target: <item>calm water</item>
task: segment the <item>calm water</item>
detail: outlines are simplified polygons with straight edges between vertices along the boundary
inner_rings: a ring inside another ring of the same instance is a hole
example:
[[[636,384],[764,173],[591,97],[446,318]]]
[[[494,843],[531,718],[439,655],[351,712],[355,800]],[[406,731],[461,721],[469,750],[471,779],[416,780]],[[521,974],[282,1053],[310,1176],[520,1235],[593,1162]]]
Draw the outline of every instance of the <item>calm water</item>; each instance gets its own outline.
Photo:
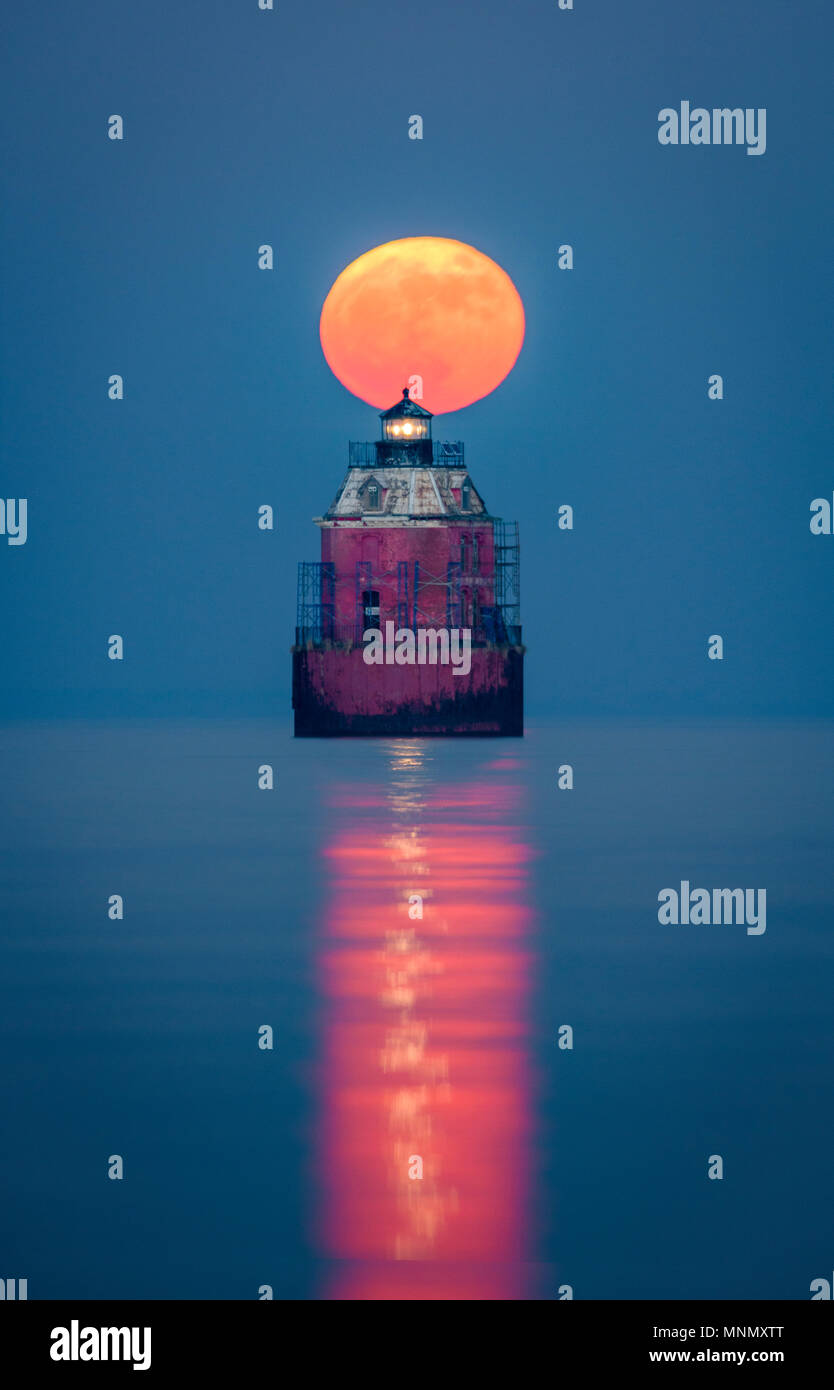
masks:
[[[808,1298],[811,1278],[830,1277],[834,1247],[832,1183],[832,727],[590,724],[534,727],[524,741],[293,741],[284,724],[158,724],[16,726],[1,733],[4,778],[2,1042],[2,1275],[28,1278],[30,1298],[255,1298],[266,1283],[278,1299],[555,1298],[569,1284],[577,1298]],[[742,926],[660,927],[656,893],[684,878],[695,886],[766,887],[768,931],[754,938]],[[724,1180],[707,1181],[709,1155],[724,1156]],[[274,766],[275,790],[258,790],[258,766]],[[107,1180],[109,1155],[123,1155],[124,1181]],[[557,768],[573,764],[575,789],[558,790]],[[107,901],[123,895],[124,921],[108,920]],[[258,1028],[274,1028],[274,1050],[258,1049]],[[556,1045],[562,1024],[574,1028],[573,1050]]]

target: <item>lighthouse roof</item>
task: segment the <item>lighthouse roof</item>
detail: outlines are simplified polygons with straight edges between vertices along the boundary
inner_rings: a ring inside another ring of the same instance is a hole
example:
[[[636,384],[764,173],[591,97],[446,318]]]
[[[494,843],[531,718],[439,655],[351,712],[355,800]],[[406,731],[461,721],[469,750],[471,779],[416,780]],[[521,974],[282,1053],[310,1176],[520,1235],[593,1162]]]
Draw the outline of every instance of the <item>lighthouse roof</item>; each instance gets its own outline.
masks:
[[[488,517],[486,505],[463,468],[421,466],[409,468],[400,465],[389,468],[350,468],[330,508],[321,520],[325,523],[400,525],[408,519],[430,521],[436,524]]]
[[[400,418],[417,418],[428,419],[433,418],[432,413],[426,410],[410,397],[409,388],[405,387],[402,392],[402,399],[389,409],[379,414],[382,421]]]

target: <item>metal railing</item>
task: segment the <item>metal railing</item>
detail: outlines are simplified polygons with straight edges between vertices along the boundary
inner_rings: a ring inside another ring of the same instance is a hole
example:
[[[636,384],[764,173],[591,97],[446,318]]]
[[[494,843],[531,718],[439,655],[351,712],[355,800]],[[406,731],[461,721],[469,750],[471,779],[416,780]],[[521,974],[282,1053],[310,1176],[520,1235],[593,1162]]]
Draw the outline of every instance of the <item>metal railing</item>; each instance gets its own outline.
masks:
[[[377,442],[349,441],[349,467],[368,467],[385,466],[385,449],[377,450]],[[464,463],[464,443],[460,441],[445,441],[431,440],[431,453],[433,465],[462,467]],[[401,465],[406,463],[407,457],[402,446],[390,443],[392,462]],[[420,461],[419,455],[415,455],[414,461],[415,465]],[[390,441],[378,441],[387,446]],[[417,441],[426,443],[430,441]]]

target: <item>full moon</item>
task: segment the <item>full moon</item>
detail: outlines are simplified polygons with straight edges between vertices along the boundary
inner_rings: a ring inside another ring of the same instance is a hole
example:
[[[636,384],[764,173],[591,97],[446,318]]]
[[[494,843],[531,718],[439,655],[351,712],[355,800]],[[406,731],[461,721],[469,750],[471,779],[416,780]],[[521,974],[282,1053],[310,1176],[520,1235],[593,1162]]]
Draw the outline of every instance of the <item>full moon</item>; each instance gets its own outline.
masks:
[[[485,397],[505,379],[518,357],[524,337],[524,308],[519,294],[507,273],[495,261],[468,244],[442,237],[413,237],[395,240],[373,248],[349,264],[333,283],[322,308],[320,327],[322,349],[330,368],[346,388],[363,400],[382,409],[393,404],[413,377],[421,378],[423,396],[412,392],[421,405],[436,414],[454,411]]]

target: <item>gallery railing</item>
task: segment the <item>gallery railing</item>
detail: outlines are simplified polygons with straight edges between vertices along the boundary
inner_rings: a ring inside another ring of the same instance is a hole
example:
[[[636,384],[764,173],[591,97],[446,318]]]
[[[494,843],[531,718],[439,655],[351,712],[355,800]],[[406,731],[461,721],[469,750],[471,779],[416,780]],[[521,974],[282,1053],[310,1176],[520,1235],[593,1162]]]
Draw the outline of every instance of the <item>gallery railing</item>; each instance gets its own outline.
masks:
[[[349,441],[349,466],[354,467],[371,467],[384,466],[386,449],[384,445],[378,448],[377,442]],[[462,441],[436,441],[430,441],[432,446],[431,453],[432,463],[437,466],[447,465],[462,467],[464,463],[464,445]],[[405,454],[398,454],[395,445],[390,445],[393,461],[400,463],[408,460]]]

